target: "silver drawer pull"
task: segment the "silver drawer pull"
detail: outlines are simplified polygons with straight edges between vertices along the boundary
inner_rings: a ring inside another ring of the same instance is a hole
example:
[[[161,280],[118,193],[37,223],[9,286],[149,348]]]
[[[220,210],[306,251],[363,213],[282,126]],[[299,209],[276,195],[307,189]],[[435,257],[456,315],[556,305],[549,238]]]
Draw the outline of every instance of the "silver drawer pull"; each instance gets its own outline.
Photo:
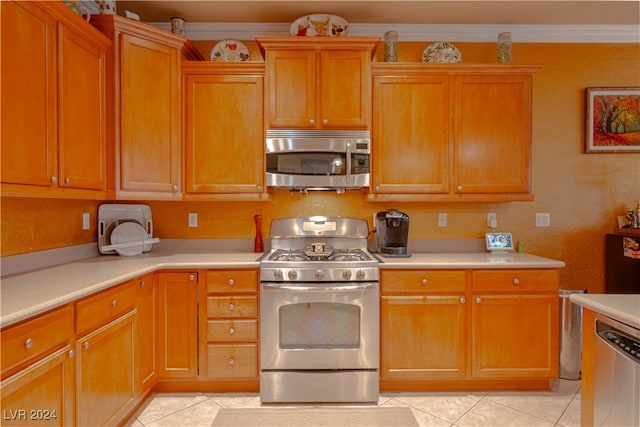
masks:
[[[428,284],[428,280],[425,278],[423,278],[422,281],[422,285],[425,286]]]
[[[195,280],[195,276],[194,274],[190,274],[189,276],[189,280],[191,281]]]
[[[514,278],[513,280],[513,284],[515,285],[519,285],[520,284],[520,280],[518,278]]]
[[[479,297],[477,298],[476,299],[476,303],[479,304],[481,303],[481,298]]]
[[[228,365],[233,365],[235,364],[235,360],[234,358],[230,358],[228,363],[230,364]]]
[[[228,283],[230,286],[234,285],[235,281],[234,283],[234,279],[230,278],[228,281]]]
[[[467,303],[466,302],[466,298],[465,297],[461,297],[460,299],[460,303],[463,304]]]
[[[229,304],[229,310],[234,310],[235,307],[233,303]]]
[[[116,307],[117,306],[117,302],[118,301],[114,300],[111,302],[111,306],[113,307]]]
[[[31,338],[27,338],[29,339],[26,339],[24,344],[25,348],[30,349],[33,345],[33,339]]]
[[[235,330],[232,326],[230,329],[229,327],[229,332],[230,334],[234,334]]]

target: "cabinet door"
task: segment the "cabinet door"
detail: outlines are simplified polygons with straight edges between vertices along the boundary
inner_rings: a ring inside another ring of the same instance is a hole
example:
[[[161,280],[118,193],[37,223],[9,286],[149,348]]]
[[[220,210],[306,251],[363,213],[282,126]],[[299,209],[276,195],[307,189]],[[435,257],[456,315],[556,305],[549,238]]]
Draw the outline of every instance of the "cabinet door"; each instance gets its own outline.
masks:
[[[27,368],[4,380],[0,384],[0,392],[2,404],[2,425],[7,426],[17,425],[72,426],[76,425],[74,415],[74,366],[73,351],[70,346],[66,346]]]
[[[135,280],[138,288],[136,310],[137,308],[137,343],[138,365],[137,392],[142,393],[153,387],[157,379],[157,347],[156,342],[157,338],[156,317],[156,290],[152,273],[139,279]]]
[[[463,296],[428,296],[383,296],[381,306],[381,379],[407,379],[456,378],[465,376],[465,301]]]
[[[373,120],[372,151],[372,193],[445,193],[449,191],[449,175],[451,160],[449,133],[449,78],[445,76],[432,76],[414,77],[375,77],[373,85]]]
[[[530,189],[531,137],[531,97],[532,77],[515,75],[496,75],[492,76],[456,76],[455,81],[455,107],[456,111],[455,136],[455,186],[457,193],[528,193]]]
[[[316,127],[317,107],[317,85],[316,54],[314,50],[268,50],[265,57],[266,67],[266,76],[267,88],[265,102],[265,108],[268,113],[267,120],[267,128],[302,128],[312,129]]]
[[[178,193],[179,188],[181,121],[180,86],[180,52],[177,48],[123,33],[120,38],[120,117],[120,190],[127,191],[173,193]]]
[[[158,361],[159,365],[158,372],[159,379],[168,378],[196,378],[198,371],[198,288],[197,273],[161,273],[157,276],[157,295],[158,333],[159,341],[158,346],[159,354]]]
[[[77,368],[77,406],[77,424],[85,426],[110,425],[115,425],[131,410],[134,402],[135,374],[135,364],[136,312],[132,311],[99,329],[81,338],[76,342]]]
[[[60,186],[64,187],[105,190],[106,186],[106,129],[105,66],[106,54],[104,50],[94,45],[90,41],[61,25],[59,35],[58,65],[59,69],[59,140]]]
[[[321,52],[319,84],[320,91],[317,100],[319,104],[318,109],[317,125],[322,128],[333,129],[359,128],[364,129],[368,128],[370,119],[371,91],[370,52],[362,50],[327,50]]]
[[[264,185],[263,76],[222,75],[188,75],[185,80],[186,86],[186,127],[185,192],[190,193],[259,193],[263,191]]]
[[[35,2],[17,2],[1,1],[0,6],[1,14],[1,50],[2,71],[0,74],[1,110],[1,182],[45,186],[49,186],[57,180],[57,127],[56,64],[55,60],[56,42],[56,20],[39,8]]]
[[[473,376],[489,378],[509,377],[552,378],[558,376],[558,355],[559,337],[558,318],[559,306],[557,297],[541,295],[483,295],[474,297],[472,308],[473,329],[472,334]]]

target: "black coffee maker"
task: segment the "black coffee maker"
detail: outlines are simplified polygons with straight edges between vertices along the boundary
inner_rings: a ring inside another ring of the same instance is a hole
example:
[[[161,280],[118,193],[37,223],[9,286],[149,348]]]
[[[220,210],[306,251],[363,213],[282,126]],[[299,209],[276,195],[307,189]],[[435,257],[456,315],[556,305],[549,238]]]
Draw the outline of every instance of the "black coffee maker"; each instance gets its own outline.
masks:
[[[377,251],[386,256],[409,256],[407,253],[407,247],[409,224],[409,216],[405,213],[399,211],[395,209],[383,211],[376,213],[376,229]]]

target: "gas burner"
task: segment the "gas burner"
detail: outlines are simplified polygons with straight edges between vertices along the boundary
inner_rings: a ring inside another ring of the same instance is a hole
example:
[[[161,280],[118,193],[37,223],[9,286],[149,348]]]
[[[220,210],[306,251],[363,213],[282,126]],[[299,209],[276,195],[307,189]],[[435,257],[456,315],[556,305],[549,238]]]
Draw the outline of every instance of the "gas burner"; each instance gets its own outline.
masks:
[[[282,249],[278,249],[267,259],[270,261],[308,261],[309,257],[305,253],[303,250]]]
[[[359,249],[347,249],[345,250],[338,250],[334,251],[332,255],[327,260],[334,261],[366,261],[371,259],[363,250]]]

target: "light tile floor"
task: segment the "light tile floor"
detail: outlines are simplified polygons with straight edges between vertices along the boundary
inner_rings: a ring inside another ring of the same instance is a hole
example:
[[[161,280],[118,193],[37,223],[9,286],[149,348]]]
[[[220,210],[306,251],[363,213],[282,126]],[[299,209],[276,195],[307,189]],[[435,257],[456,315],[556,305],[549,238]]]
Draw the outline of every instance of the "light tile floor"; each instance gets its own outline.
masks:
[[[545,426],[580,427],[580,381],[560,380],[554,383],[551,391],[529,392],[416,392],[382,393],[376,407],[394,407],[407,406],[411,408],[421,427],[429,426],[446,427],[483,426]],[[153,393],[126,424],[131,427],[152,426],[210,426],[217,412],[222,408],[254,408],[262,406],[257,393],[240,394],[235,393]],[[283,405],[281,407],[324,406],[330,405]],[[375,405],[363,404],[355,407],[370,407]],[[265,406],[274,407],[273,403]]]

